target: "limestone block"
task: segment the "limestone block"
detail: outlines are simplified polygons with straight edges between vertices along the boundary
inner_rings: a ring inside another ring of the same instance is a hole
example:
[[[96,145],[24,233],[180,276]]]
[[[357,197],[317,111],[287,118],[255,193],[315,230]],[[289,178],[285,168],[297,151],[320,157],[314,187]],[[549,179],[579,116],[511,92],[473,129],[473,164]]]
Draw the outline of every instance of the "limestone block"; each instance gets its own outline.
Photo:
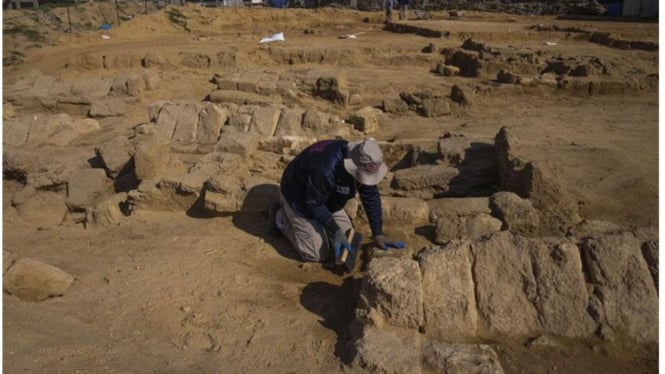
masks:
[[[489,198],[485,197],[466,197],[462,198],[440,198],[428,200],[427,203],[430,209],[431,221],[436,222],[438,218],[449,214],[458,216],[480,214],[491,214],[491,210],[489,206]]]
[[[460,76],[469,77],[479,77],[482,66],[482,63],[479,58],[479,54],[474,51],[456,50],[449,54],[446,59],[445,64],[455,66],[460,69],[459,74]]]
[[[588,303],[588,297],[579,250],[576,245],[563,240],[552,242],[541,240],[532,240],[530,251],[533,271],[537,285],[537,298],[535,304],[538,310],[541,328],[545,331],[558,336],[573,338],[582,338],[590,336],[596,327],[587,311]]]
[[[14,263],[3,276],[3,287],[5,291],[27,301],[40,301],[52,296],[62,296],[70,287],[74,279],[71,275],[53,266],[28,258],[22,258]]]
[[[147,73],[142,74],[143,85],[145,89],[149,91],[158,89],[160,86],[160,79],[159,74],[158,74],[154,72],[145,72]]]
[[[64,146],[69,144],[78,137],[101,128],[99,122],[93,119],[75,119],[66,114],[63,113],[55,115],[34,115],[30,129],[30,133],[26,145],[34,147],[44,145]]]
[[[83,169],[72,172],[69,177],[67,184],[67,197],[66,204],[71,211],[76,211],[83,210],[88,207],[94,207],[99,201],[112,193],[113,189],[104,169],[97,168],[95,169]]]
[[[593,238],[589,238],[583,241],[582,250],[590,282],[594,284],[594,297],[597,297],[596,304],[600,306],[598,311],[600,322],[614,332],[628,337],[637,342],[658,342],[658,295],[650,272],[641,252],[642,243],[630,233],[624,233]]]
[[[435,236],[434,242],[444,244],[452,240],[459,239],[476,239],[501,230],[502,222],[488,214],[484,213],[477,213],[468,215],[444,214],[439,215],[436,223]]]
[[[273,137],[260,141],[260,149],[267,152],[282,154],[290,154],[294,155],[300,153],[302,150],[316,142],[316,139],[302,136],[290,135],[286,135],[288,136]]]
[[[89,111],[88,115],[93,118],[99,118],[110,117],[123,116],[126,111],[126,105],[124,100],[116,98],[108,97],[103,98],[98,98],[93,100]]]
[[[236,113],[232,113],[229,117],[229,128],[242,132],[248,132],[250,128],[252,117],[251,113],[242,113],[238,112]]]
[[[588,297],[579,252],[575,246],[564,240],[529,239],[503,231],[472,244],[472,251],[475,261],[472,271],[476,282],[476,295],[480,320],[479,331],[480,336],[525,336],[538,331],[543,331],[556,335],[579,338],[591,336],[595,327],[587,311]]]
[[[321,133],[327,129],[328,122],[324,118],[324,114],[310,108],[305,111],[302,118],[302,128],[311,132],[315,134]]]
[[[223,174],[222,173],[211,176],[205,183],[205,190],[212,192],[226,195],[235,194],[239,194],[244,188],[243,182],[241,178],[236,176]]]
[[[198,103],[185,103],[178,106],[178,110],[175,130],[172,137],[173,140],[185,143],[193,143],[197,138],[197,129],[199,121],[199,114],[202,105]]]
[[[423,98],[422,103],[420,108],[420,112],[423,116],[428,117],[435,117],[447,115],[450,115],[451,113],[450,103],[447,98],[443,97],[432,97],[428,98]]]
[[[435,247],[423,250],[418,257],[418,261],[422,270],[423,294],[423,305],[425,320],[425,327],[428,335],[450,341],[463,341],[477,337],[478,319],[478,312],[476,308],[475,291],[472,269],[473,260],[468,241],[456,241],[444,247]]]
[[[441,73],[445,76],[456,76],[460,74],[460,70],[458,67],[451,65],[444,65]]]
[[[317,79],[313,94],[319,96],[336,104],[344,106],[348,104],[349,98],[350,95],[345,77],[340,75],[334,76],[327,76]]]
[[[243,132],[230,128],[229,130],[224,132],[215,146],[215,151],[231,153],[239,155],[245,158],[249,157],[254,152],[257,150],[261,136],[259,134],[252,132]]]
[[[467,89],[463,89],[457,85],[452,85],[450,97],[452,101],[457,103],[461,106],[469,106],[473,105],[474,100],[471,93]]]
[[[421,338],[417,331],[413,330],[399,329],[386,329],[366,328],[362,337],[354,343],[355,352],[354,363],[358,365],[362,368],[372,373],[399,374],[421,373],[422,347]]]
[[[500,70],[497,74],[497,79],[496,77],[497,82],[505,84],[520,84],[521,80],[522,80],[521,76],[518,75],[511,72],[507,70]]]
[[[56,162],[45,162],[47,163],[40,162],[40,165],[37,170],[28,172],[26,180],[28,185],[38,189],[43,189],[58,190],[65,185],[69,176],[72,171],[72,165],[67,165]]]
[[[286,108],[282,110],[280,118],[278,122],[276,131],[275,132],[275,136],[296,135],[302,135],[302,126],[303,118],[305,111],[299,108]]]
[[[531,262],[528,256],[528,240],[521,237],[513,236],[505,231],[492,235],[491,240],[486,240],[473,243],[472,250],[475,264],[472,270],[476,285],[476,298],[479,316],[479,335],[488,337],[505,336],[526,336],[533,332],[538,330],[538,312],[533,303],[537,296],[537,284],[532,272]]]
[[[255,105],[263,105],[280,104],[282,100],[280,96],[272,95],[268,96],[247,92],[228,90],[217,90],[210,93],[208,97],[209,101],[220,104],[225,103],[232,103],[240,105],[250,104]]]
[[[185,166],[176,158],[170,152],[170,148],[168,144],[156,142],[143,142],[137,146],[134,158],[135,172],[138,179],[143,180],[157,179],[162,176],[169,174],[177,174],[185,172]]]
[[[394,173],[393,183],[395,188],[402,190],[409,190],[424,189],[436,187],[441,189],[446,190],[453,179],[459,175],[459,171],[453,167],[442,165],[420,165],[415,167],[399,170]]]
[[[525,235],[532,235],[538,232],[540,221],[538,213],[534,208],[529,199],[523,199],[516,194],[511,192],[497,192],[490,197],[490,206],[495,216],[502,220],[505,229]]]
[[[114,178],[122,171],[134,155],[136,151],[134,147],[126,137],[122,136],[118,136],[110,141],[95,147],[95,154],[101,159],[105,169],[110,176]]]
[[[222,214],[237,213],[240,209],[240,202],[235,194],[228,194],[218,193],[210,191],[205,191],[204,198],[204,208],[208,211],[214,212]]]
[[[228,120],[229,114],[227,110],[215,104],[209,103],[204,103],[203,107],[199,113],[199,118],[196,133],[196,141],[201,144],[215,144],[219,139],[223,127]]]
[[[228,73],[218,73],[214,75],[211,81],[217,85],[218,89],[223,90],[231,90],[233,91],[238,89],[237,82],[239,78],[239,73]]]
[[[167,102],[162,105],[156,117],[155,126],[155,136],[158,140],[167,141],[175,140],[187,143],[194,141],[196,137],[198,121],[198,117],[202,104],[194,101],[182,101],[178,102]]]
[[[378,131],[379,127],[378,115],[382,112],[381,111],[372,107],[367,106],[353,113],[349,119],[349,120],[354,126],[355,129],[364,133],[369,134]]]
[[[51,191],[37,190],[30,186],[27,186],[12,195],[12,205],[15,207],[20,218],[34,225],[42,227],[52,227],[61,223],[67,211],[67,205],[65,205],[65,198],[63,193],[55,192]]]
[[[2,125],[3,133],[3,144],[6,145],[19,147],[24,145],[27,141],[31,126],[31,121],[25,117],[15,118],[9,120],[5,120]]]
[[[383,107],[383,112],[399,114],[408,112],[409,108],[406,102],[400,98],[393,98],[391,99],[387,99],[383,100],[382,108]]]
[[[158,183],[158,187],[163,190],[169,190],[184,195],[193,195],[198,197],[204,187],[204,184],[209,177],[206,175],[202,174],[182,173],[184,174],[166,176],[161,178]]]
[[[95,206],[93,214],[94,223],[101,226],[110,226],[118,224],[125,216],[122,210],[122,205],[127,203],[127,193],[118,193],[100,202]]]
[[[247,171],[247,162],[241,157],[235,154],[219,152],[210,152],[202,158],[193,166],[187,172],[198,174],[203,174],[211,176],[218,174],[232,175],[239,175]]]
[[[463,135],[450,135],[439,139],[437,147],[438,152],[442,160],[451,164],[458,165],[463,163],[468,152],[473,152],[472,148],[475,142]],[[491,149],[492,155],[494,154],[493,146],[488,144]]]
[[[418,225],[429,223],[429,207],[424,200],[413,198],[387,197],[382,197],[381,199],[384,223]]]
[[[423,319],[423,294],[420,269],[417,262],[409,259],[383,257],[372,260],[366,275],[363,279],[360,301],[361,308],[368,311],[374,309],[381,315],[383,320],[390,325],[417,329],[422,325]]]
[[[539,213],[541,226],[539,230],[541,234],[547,234],[560,233],[565,229],[581,221],[577,201],[568,194],[560,185],[551,166],[545,163],[527,162],[520,153],[519,142],[508,127],[503,127],[495,137],[495,145],[501,180],[501,190],[514,192],[523,198],[529,198],[534,207]]]
[[[269,137],[274,136],[281,113],[280,109],[272,106],[258,107],[253,114],[250,125],[250,129],[265,137]]]
[[[424,350],[424,363],[436,372],[447,373],[482,374],[504,374],[503,369],[496,353],[492,347],[488,345],[482,344],[467,345],[463,344],[446,344],[438,342],[431,342]]]

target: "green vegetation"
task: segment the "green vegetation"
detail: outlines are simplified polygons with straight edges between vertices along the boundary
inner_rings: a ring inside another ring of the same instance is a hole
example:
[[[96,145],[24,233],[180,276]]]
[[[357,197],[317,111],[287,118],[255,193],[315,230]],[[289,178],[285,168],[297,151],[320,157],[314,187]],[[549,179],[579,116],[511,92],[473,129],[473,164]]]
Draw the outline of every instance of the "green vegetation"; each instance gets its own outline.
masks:
[[[8,28],[4,28],[3,31],[5,35],[23,35],[29,40],[34,42],[41,41],[45,39],[43,35],[40,32],[25,25],[14,25]]]
[[[177,9],[173,7],[170,7],[166,12],[167,15],[170,21],[176,25],[183,27],[184,31],[191,32],[187,25],[187,18]]]
[[[3,66],[8,66],[17,65],[23,63],[23,59],[25,56],[22,52],[18,51],[10,51],[7,56],[3,56]]]

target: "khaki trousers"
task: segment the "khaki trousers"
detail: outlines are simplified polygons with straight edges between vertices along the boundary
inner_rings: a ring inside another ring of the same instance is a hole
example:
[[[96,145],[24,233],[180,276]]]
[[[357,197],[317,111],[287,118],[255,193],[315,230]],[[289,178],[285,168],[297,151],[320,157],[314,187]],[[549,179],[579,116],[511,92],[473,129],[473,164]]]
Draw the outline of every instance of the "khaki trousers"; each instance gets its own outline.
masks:
[[[305,262],[322,262],[326,260],[330,254],[331,239],[327,233],[325,227],[320,222],[305,217],[292,208],[288,202],[281,196],[281,206],[283,221],[278,220],[278,226],[285,237],[289,239],[296,251]],[[333,218],[343,232],[347,232],[352,227],[352,223],[347,213],[343,209],[332,213]]]

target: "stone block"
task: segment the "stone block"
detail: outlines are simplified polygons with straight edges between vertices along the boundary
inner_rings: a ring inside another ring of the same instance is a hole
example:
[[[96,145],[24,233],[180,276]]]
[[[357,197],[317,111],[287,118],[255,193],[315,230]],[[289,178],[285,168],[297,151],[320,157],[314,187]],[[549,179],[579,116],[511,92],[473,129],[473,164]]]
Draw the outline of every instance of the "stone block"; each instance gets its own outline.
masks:
[[[492,209],[494,216],[498,217],[503,223],[506,230],[525,235],[532,235],[538,232],[540,221],[538,213],[533,206],[529,199],[523,199],[516,194],[511,192],[497,192],[490,197],[490,208]]]
[[[389,113],[401,114],[409,111],[409,106],[405,101],[400,98],[393,98],[391,99],[387,99],[383,100],[382,108],[384,112]]]
[[[425,201],[420,199],[412,198],[388,197],[386,196],[381,198],[383,217],[384,222],[394,224],[420,225],[429,223],[430,214],[429,213],[429,207]]]
[[[353,113],[349,119],[349,120],[353,125],[355,129],[364,133],[364,134],[368,134],[376,132],[379,128],[378,116],[381,112],[380,110],[367,106]]]
[[[196,141],[201,144],[216,144],[219,139],[223,127],[228,120],[229,114],[227,110],[213,103],[204,103],[203,107],[199,113],[198,125],[196,131]]]
[[[450,103],[447,98],[443,97],[430,97],[428,98],[423,98],[421,105],[419,109],[419,113],[426,117],[435,117],[447,115],[450,115],[451,113]]]
[[[436,223],[435,236],[434,241],[440,244],[444,244],[456,239],[476,239],[501,230],[502,222],[488,214],[480,213],[467,215],[447,214],[445,213],[438,216]]]
[[[257,107],[253,114],[250,125],[250,131],[254,131],[265,137],[270,137],[275,134],[277,126],[281,113],[281,109],[271,106]]]
[[[431,342],[424,350],[424,363],[435,372],[443,373],[486,374],[503,374],[504,372],[497,354],[491,346],[483,344],[446,344],[439,342]]]
[[[252,132],[243,132],[235,130],[232,128],[223,133],[218,142],[214,147],[215,151],[231,153],[239,155],[245,158],[249,157],[253,152],[257,150],[261,136],[259,134]]]
[[[123,99],[109,97],[107,98],[99,98],[92,101],[88,115],[93,118],[115,117],[124,115],[126,111],[126,105]]]
[[[3,133],[3,144],[5,145],[18,147],[22,146],[26,143],[31,127],[31,121],[26,117],[19,118],[14,118],[9,120],[5,120],[2,127]]]
[[[35,147],[45,145],[66,146],[79,137],[90,132],[101,129],[99,122],[93,119],[75,119],[66,114],[63,113],[55,115],[34,115],[27,142],[27,146]]]
[[[459,175],[459,171],[453,167],[442,165],[422,165],[414,167],[400,170],[394,172],[393,184],[396,189],[405,190],[411,190],[435,188],[443,190],[447,190],[448,186],[454,178]]]
[[[217,213],[222,214],[231,214],[240,211],[240,203],[236,194],[230,194],[218,193],[206,190],[204,196],[204,208],[208,211]]]
[[[417,262],[409,259],[382,257],[371,261],[366,275],[363,279],[359,308],[368,312],[375,309],[386,323],[395,326],[417,329],[422,325],[423,319],[423,293],[420,269]]]
[[[5,291],[27,301],[40,301],[52,296],[62,296],[69,288],[74,280],[72,276],[58,268],[29,258],[22,258],[14,263],[3,276],[3,287]]]
[[[479,335],[486,338],[493,337],[523,337],[544,331],[554,335],[579,338],[591,336],[595,327],[587,311],[588,297],[579,252],[575,246],[564,240],[529,239],[503,231],[482,240],[472,243],[472,253],[474,257],[473,275],[476,283],[476,298],[479,315]]]
[[[134,158],[135,173],[138,179],[143,180],[158,179],[162,176],[173,173],[177,174],[185,172],[185,166],[176,158],[170,152],[170,148],[168,144],[157,142],[144,142],[138,145]]]
[[[278,121],[277,128],[275,132],[275,136],[296,135],[301,135],[303,131],[302,123],[305,110],[298,108],[286,108],[282,110],[280,118]]]
[[[399,374],[414,374],[421,373],[422,345],[420,336],[417,331],[413,330],[397,329],[386,329],[366,328],[362,337],[354,343],[354,350],[355,352],[354,363],[366,370],[372,373]]]
[[[102,226],[107,226],[118,225],[125,216],[122,210],[122,205],[127,203],[127,193],[118,193],[100,202],[95,206],[93,214],[94,224]]]
[[[616,335],[624,336],[641,343],[654,343],[658,341],[658,294],[654,284],[652,276],[641,252],[642,243],[630,233],[624,233],[593,238],[584,239],[581,247],[590,282],[594,285],[593,297],[595,302],[591,305],[597,305],[596,316],[605,329],[612,330]]]
[[[94,207],[100,201],[112,193],[113,189],[104,169],[97,168],[95,169],[83,169],[72,172],[69,177],[67,184],[67,197],[66,204],[71,211],[81,211],[88,207]]]
[[[472,339],[477,336],[478,322],[478,312],[476,306],[474,281],[472,271],[473,259],[468,241],[457,241],[444,247],[435,247],[423,250],[417,257],[422,271],[424,321],[427,334],[431,336],[449,341],[463,341]]]
[[[136,152],[135,148],[125,136],[119,136],[111,140],[96,147],[95,148],[95,153],[102,161],[104,168],[111,177],[114,178],[125,168]]]

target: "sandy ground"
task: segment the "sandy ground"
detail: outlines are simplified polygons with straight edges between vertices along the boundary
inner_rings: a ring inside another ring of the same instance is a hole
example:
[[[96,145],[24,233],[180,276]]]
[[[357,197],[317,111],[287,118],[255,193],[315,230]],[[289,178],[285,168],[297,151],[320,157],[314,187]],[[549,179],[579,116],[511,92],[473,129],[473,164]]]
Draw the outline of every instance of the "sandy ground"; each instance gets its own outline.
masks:
[[[491,142],[501,126],[511,125],[529,159],[550,164],[562,186],[578,200],[583,218],[607,220],[628,227],[658,225],[658,89],[620,90],[600,96],[562,90],[498,86],[483,78],[441,77],[430,72],[441,57],[419,52],[431,42],[438,48],[457,47],[469,36],[496,48],[515,47],[565,56],[599,57],[613,66],[607,80],[626,81],[658,72],[658,52],[618,49],[586,42],[570,32],[538,32],[528,27],[539,24],[602,30],[624,39],[658,42],[658,24],[555,20],[551,18],[468,12],[462,20],[450,20],[445,12],[435,14],[434,21],[407,21],[452,33],[444,39],[383,31],[382,14],[331,9],[311,10],[221,10],[191,6],[179,9],[186,15],[189,32],[171,22],[163,11],[141,16],[139,4],[124,10],[135,18],[111,29],[63,33],[50,28],[48,39],[37,43],[4,34],[3,54],[21,49],[25,62],[3,68],[5,86],[32,69],[70,81],[142,70],[140,59],[154,52],[173,62],[186,51],[214,55],[220,51],[236,50],[243,60],[229,69],[168,66],[157,68],[162,84],[158,90],[146,92],[121,119],[102,120],[103,132],[89,136],[67,152],[94,155],[94,146],[117,135],[130,135],[134,126],[148,120],[146,106],[156,99],[203,99],[215,86],[208,81],[217,71],[263,67],[280,72],[321,66],[345,74],[350,84],[371,105],[402,91],[431,90],[448,94],[453,84],[475,84],[484,89],[474,106],[454,109],[452,116],[433,118],[387,115],[376,138],[383,140],[437,137],[448,131]],[[54,227],[20,217],[7,197],[22,186],[15,181],[3,180],[3,249],[52,264],[77,277],[67,295],[32,304],[5,293],[3,297],[3,369],[9,373],[88,373],[347,372],[361,371],[344,365],[344,353],[361,273],[341,277],[315,264],[301,264],[284,239],[265,234],[261,216],[246,214],[231,217],[195,218],[183,213],[140,212],[111,228],[86,228],[69,222]],[[600,342],[576,342],[554,351],[536,352],[517,346],[497,344],[506,372],[624,373],[657,371],[655,352],[620,350]],[[322,64],[290,64],[268,56],[294,52],[320,54]],[[388,228],[404,236],[410,246],[418,249],[429,242],[412,227]],[[101,22],[97,9],[89,4],[73,13],[75,22]],[[4,11],[3,26],[33,20],[26,12]],[[259,38],[281,31],[287,36],[283,44],[258,45]],[[360,33],[357,39],[338,39],[339,34]],[[310,99],[312,107],[327,108],[321,100]],[[45,149],[34,151],[57,154],[63,150]]]

